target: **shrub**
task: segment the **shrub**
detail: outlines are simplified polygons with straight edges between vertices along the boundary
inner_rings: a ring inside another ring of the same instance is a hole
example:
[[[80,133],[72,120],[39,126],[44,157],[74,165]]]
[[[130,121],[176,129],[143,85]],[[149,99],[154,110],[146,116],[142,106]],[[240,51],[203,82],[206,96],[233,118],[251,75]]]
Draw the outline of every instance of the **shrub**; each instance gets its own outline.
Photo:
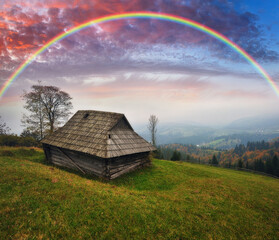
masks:
[[[36,153],[37,152],[33,149],[29,149],[19,148],[17,151],[18,154],[25,157],[30,156],[34,156]]]
[[[14,156],[14,153],[11,151],[7,150],[3,150],[1,151],[0,152],[0,156],[6,156],[10,157]]]
[[[40,143],[32,137],[22,137],[15,135],[0,135],[0,145],[5,146],[21,146],[32,147],[32,146],[36,147],[40,146]]]

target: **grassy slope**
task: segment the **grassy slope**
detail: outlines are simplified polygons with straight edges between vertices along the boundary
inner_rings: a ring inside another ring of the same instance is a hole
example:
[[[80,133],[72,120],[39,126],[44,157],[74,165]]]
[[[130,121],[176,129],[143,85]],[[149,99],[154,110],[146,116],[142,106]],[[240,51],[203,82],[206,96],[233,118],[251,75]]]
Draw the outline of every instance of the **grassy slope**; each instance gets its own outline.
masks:
[[[23,150],[5,149],[13,152],[14,156],[0,156],[0,233],[1,239],[87,239],[91,238],[100,239],[116,238],[149,239],[243,239],[279,239],[279,180],[248,173],[193,164],[158,160],[154,160],[152,167],[132,173],[110,182],[103,181],[96,178],[86,178],[65,170],[42,164],[43,156],[42,152]]]

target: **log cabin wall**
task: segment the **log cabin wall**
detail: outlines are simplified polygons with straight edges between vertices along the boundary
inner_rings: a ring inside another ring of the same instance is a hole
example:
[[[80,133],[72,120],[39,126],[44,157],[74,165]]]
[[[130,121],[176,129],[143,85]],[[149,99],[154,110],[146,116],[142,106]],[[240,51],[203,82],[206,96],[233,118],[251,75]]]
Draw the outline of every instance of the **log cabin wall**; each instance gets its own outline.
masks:
[[[113,179],[125,173],[127,173],[141,167],[145,166],[150,165],[150,163],[149,152],[143,152],[145,153],[140,153],[136,154],[121,156],[122,157],[111,158],[108,165],[109,179]]]
[[[104,177],[106,174],[106,169],[105,160],[94,156],[61,148],[60,148],[53,146],[48,146],[44,145],[44,149],[45,149],[49,148],[50,154],[50,162],[54,164],[55,165],[69,168],[75,170],[79,171],[85,174],[93,174],[97,176]]]
[[[79,171],[85,174],[92,174],[101,177],[109,179],[113,179],[121,175],[150,164],[149,152],[135,154],[129,155],[108,159],[104,159],[94,156],[61,148],[54,146],[43,144],[43,147],[47,157],[47,161],[55,165]]]
[[[46,158],[47,162],[50,163],[51,163],[50,147],[50,146],[46,144],[43,144],[43,148]]]

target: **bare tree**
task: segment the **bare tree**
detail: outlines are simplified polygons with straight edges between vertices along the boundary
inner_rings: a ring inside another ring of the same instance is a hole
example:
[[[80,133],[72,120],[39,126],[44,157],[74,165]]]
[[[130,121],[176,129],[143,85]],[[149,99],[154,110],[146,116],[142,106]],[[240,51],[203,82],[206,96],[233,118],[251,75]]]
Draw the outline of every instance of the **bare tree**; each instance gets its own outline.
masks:
[[[157,125],[159,121],[159,119],[154,115],[150,115],[149,119],[148,126],[147,126],[150,132],[151,136],[152,143],[155,147],[156,145],[156,139]]]
[[[2,118],[0,115],[0,135],[4,135],[9,134],[9,133],[11,129],[7,126],[5,122],[2,122],[1,118]]]
[[[22,123],[26,128],[24,131],[34,134],[35,135],[37,140],[41,140],[44,136],[47,126],[47,120],[45,112],[43,107],[42,98],[43,90],[41,85],[36,85],[32,86],[32,91],[28,93],[24,92],[23,98],[25,102],[24,108],[28,110],[30,113],[29,115],[23,114],[23,117],[21,121]]]
[[[23,125],[26,126],[26,129],[32,132],[38,132],[39,138],[42,139],[46,131],[52,132],[62,123],[69,117],[72,107],[71,98],[69,94],[61,90],[57,87],[53,86],[49,86],[33,85],[30,92],[22,94],[25,101],[24,107],[31,113],[28,115],[24,115],[22,121]]]

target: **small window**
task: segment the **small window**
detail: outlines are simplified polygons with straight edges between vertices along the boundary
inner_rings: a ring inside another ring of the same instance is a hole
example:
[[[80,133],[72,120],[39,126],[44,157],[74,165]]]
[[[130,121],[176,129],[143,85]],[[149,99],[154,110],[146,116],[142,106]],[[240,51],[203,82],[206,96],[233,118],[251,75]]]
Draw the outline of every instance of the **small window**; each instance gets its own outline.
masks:
[[[111,139],[111,135],[109,133],[108,138]]]
[[[83,117],[85,120],[89,115],[89,113],[85,113]]]

